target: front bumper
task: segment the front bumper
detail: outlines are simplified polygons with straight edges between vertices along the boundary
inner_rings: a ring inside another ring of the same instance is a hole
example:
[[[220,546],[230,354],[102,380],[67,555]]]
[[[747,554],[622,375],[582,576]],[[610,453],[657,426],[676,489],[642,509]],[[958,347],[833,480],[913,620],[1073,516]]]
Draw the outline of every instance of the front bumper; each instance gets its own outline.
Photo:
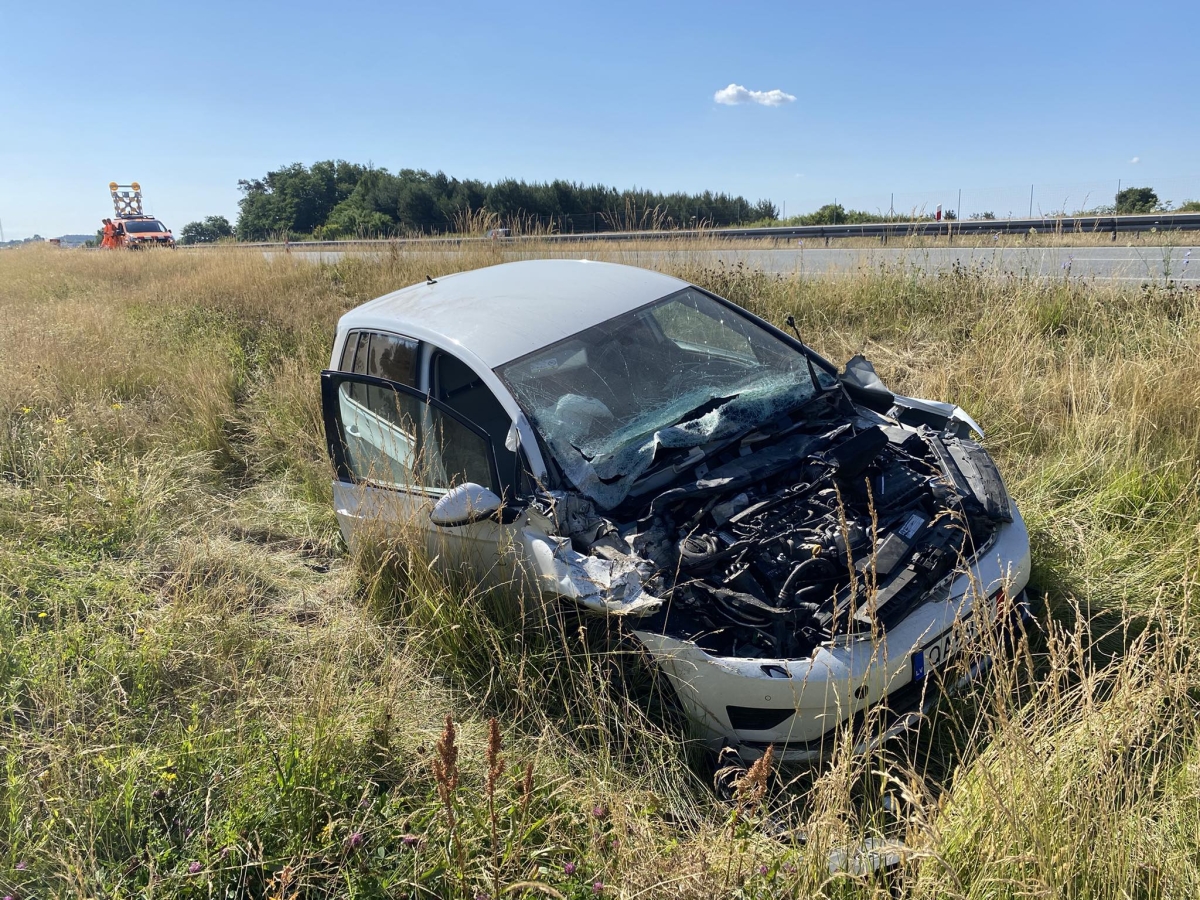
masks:
[[[994,541],[970,566],[933,591],[945,600],[928,599],[885,633],[832,641],[818,648],[809,658],[790,660],[714,657],[692,643],[649,632],[635,632],[674,686],[684,709],[710,747],[732,746],[747,760],[759,757],[768,745],[774,745],[777,759],[797,762],[818,759],[831,753],[845,725],[865,721],[874,710],[881,710],[868,732],[875,736],[857,739],[864,748],[911,726],[937,694],[926,686],[934,669],[944,670],[965,621],[975,630],[997,622],[996,596],[1018,598],[1029,580],[1030,554],[1027,529],[1014,504],[1012,522],[1001,526]],[[967,674],[984,663],[982,659],[974,661]]]

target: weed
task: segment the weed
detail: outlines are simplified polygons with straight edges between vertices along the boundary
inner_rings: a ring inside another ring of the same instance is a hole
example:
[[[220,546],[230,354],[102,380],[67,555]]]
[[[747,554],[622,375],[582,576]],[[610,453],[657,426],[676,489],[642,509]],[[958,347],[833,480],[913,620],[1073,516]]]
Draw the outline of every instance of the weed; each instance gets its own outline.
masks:
[[[247,252],[104,254],[29,248],[0,255],[0,896],[595,896],[878,896],[891,887],[855,861],[865,839],[904,841],[903,888],[910,896],[1194,896],[1200,888],[1195,799],[1200,788],[1196,612],[1200,607],[1200,362],[1200,297],[1177,282],[1128,287],[963,268],[940,278],[886,267],[831,280],[769,277],[745,264],[698,270],[668,242],[577,247],[482,242],[431,255],[396,245],[377,257],[317,263]],[[896,391],[958,402],[978,418],[1032,532],[1037,620],[1026,629],[976,648],[997,661],[990,676],[937,707],[912,740],[860,756],[844,734],[821,769],[795,772],[765,763],[737,783],[731,805],[714,795],[678,720],[646,712],[659,689],[620,622],[580,617],[511,586],[488,590],[430,567],[427,549],[395,530],[344,550],[333,514],[317,387],[338,315],[367,299],[425,278],[518,257],[577,254],[656,266],[714,289],[779,325],[793,314],[805,339],[832,360],[864,350]]]

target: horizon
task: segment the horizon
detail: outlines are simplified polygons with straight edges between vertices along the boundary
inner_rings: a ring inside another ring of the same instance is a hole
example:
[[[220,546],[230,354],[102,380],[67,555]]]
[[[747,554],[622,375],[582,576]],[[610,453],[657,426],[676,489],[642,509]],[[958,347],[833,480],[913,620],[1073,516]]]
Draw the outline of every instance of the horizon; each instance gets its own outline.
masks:
[[[914,21],[911,12],[882,3],[851,9],[760,7],[751,12],[709,4],[644,9],[624,2],[607,7],[602,21],[587,11],[535,5],[399,11],[352,2],[335,13],[307,1],[269,10],[216,1],[201,15],[171,7],[124,14],[85,4],[0,11],[0,52],[7,89],[1,97],[0,216],[5,240],[92,233],[111,208],[107,183],[140,181],[147,210],[176,231],[211,214],[237,219],[238,182],[290,164],[337,158],[390,170],[423,169],[460,179],[554,181],[770,199],[788,217],[834,202],[867,212],[954,210],[962,218],[987,211],[1001,217],[1083,209],[1111,202],[1119,186],[1151,186],[1164,202],[1200,199],[1193,151],[1200,132],[1189,96],[1199,77],[1185,64],[1166,89],[1156,53],[1130,54],[1128,6],[1112,3],[949,10]],[[1138,8],[1139,21],[1170,22],[1186,18],[1187,4],[1162,2]],[[112,58],[113,40],[137,50],[129,61]]]

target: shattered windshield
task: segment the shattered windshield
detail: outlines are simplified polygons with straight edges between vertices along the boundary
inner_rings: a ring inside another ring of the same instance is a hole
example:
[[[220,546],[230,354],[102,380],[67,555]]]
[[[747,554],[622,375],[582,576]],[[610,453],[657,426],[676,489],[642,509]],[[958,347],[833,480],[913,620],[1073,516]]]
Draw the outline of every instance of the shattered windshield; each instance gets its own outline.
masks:
[[[719,440],[766,422],[813,395],[813,386],[807,361],[794,348],[735,311],[692,287],[617,317],[500,367],[497,371],[546,442],[563,471],[573,484],[603,507],[610,508],[625,498],[634,481],[653,464],[658,448],[688,448]],[[823,385],[833,383],[832,375],[816,373]]]

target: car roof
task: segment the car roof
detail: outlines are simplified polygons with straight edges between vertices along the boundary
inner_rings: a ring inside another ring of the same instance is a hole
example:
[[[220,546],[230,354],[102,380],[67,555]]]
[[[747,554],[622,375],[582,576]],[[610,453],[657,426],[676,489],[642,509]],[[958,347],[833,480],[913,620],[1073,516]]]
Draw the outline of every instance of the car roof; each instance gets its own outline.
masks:
[[[688,286],[686,281],[641,268],[586,260],[543,260],[512,262],[455,274],[404,288],[371,301],[345,314],[339,322],[339,333],[358,328],[395,331],[448,348],[454,344],[466,348],[491,369]]]

